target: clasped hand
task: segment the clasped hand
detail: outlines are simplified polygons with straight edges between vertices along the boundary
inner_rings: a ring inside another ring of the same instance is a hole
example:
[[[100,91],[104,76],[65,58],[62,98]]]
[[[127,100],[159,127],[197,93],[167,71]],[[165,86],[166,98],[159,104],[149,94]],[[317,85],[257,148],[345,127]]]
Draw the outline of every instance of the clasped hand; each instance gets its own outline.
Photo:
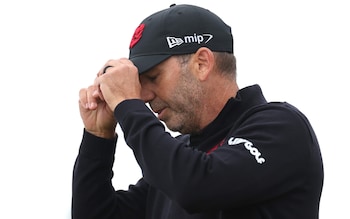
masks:
[[[113,113],[118,104],[127,99],[140,99],[141,87],[139,80],[138,70],[131,61],[125,58],[115,60],[109,60],[99,72],[93,84],[86,88],[81,89],[79,93],[79,104],[80,114],[84,124],[85,130],[97,136],[105,138],[113,138],[115,135],[115,129],[117,122]],[[107,68],[106,66],[111,66]]]

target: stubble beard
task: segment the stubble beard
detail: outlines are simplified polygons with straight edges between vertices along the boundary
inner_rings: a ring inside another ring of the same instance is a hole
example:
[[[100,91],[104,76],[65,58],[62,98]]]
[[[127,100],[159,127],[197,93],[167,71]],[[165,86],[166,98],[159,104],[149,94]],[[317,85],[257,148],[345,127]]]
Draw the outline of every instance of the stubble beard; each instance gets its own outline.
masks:
[[[172,114],[169,119],[169,120],[165,122],[168,128],[173,131],[179,132],[182,134],[198,134],[201,130],[200,124],[202,107],[203,107],[202,101],[204,100],[204,93],[202,88],[196,78],[189,72],[185,70],[181,75],[177,84],[176,89],[172,94],[169,105],[171,106]]]

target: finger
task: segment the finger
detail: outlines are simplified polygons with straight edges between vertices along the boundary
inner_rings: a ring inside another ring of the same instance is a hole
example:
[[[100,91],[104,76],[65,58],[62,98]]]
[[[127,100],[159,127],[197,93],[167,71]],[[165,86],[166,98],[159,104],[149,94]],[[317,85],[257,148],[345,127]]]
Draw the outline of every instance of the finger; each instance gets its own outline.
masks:
[[[118,59],[112,59],[106,62],[105,64],[98,73],[97,76],[100,76],[106,73],[112,68],[119,65],[120,64],[133,65],[133,63],[127,58],[122,58]]]
[[[81,89],[80,88],[79,95],[79,102],[81,107],[85,109],[88,109],[87,93],[87,89],[85,88]]]
[[[102,92],[100,88],[100,83],[101,77],[96,77],[94,81],[94,85],[95,89],[92,94],[93,96],[94,97],[99,99],[103,101],[104,101],[104,98]]]
[[[114,67],[110,65],[106,65],[108,66],[104,66],[97,74],[97,78],[98,77],[106,73],[108,69]]]
[[[125,65],[128,66],[129,66],[130,70],[132,69],[136,69],[137,73],[138,71],[138,69],[137,68],[132,61],[126,58],[123,58],[119,59],[119,61],[120,63]]]
[[[89,86],[86,93],[87,105],[85,105],[89,108],[87,109],[94,110],[97,108],[97,105],[100,99],[99,95],[96,96],[94,93],[96,93],[96,89],[97,91],[98,89],[99,88],[93,85],[91,86]]]
[[[114,66],[108,65],[104,67],[102,75],[103,74],[105,74],[109,68],[112,68]]]
[[[119,60],[115,60],[111,59],[112,60],[107,61],[105,64],[100,70],[97,75],[98,76],[100,76],[106,73],[108,69],[114,67],[112,66],[116,66],[116,64],[118,61]]]

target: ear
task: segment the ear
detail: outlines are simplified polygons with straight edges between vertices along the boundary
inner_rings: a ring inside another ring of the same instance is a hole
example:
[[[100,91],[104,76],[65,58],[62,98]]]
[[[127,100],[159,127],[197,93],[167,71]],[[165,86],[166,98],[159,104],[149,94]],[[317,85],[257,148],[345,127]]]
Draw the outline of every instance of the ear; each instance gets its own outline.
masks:
[[[197,77],[200,81],[206,81],[209,75],[213,70],[215,60],[213,52],[209,49],[205,47],[202,47],[197,50],[197,52],[193,55],[192,60],[192,67],[193,72]]]

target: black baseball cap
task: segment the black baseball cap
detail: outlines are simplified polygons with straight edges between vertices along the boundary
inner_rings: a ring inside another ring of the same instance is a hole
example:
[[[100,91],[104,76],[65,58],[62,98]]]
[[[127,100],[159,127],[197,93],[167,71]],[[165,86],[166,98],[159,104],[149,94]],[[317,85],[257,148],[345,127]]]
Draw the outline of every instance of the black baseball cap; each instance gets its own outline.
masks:
[[[233,39],[231,31],[231,27],[224,23],[222,19],[208,10],[197,6],[184,4],[178,5],[173,4],[168,8],[155,13],[144,19],[136,29],[131,41],[129,49],[130,49],[129,58],[138,69],[140,75],[173,55],[179,55],[195,53],[201,47],[207,47],[213,51],[233,53]]]

